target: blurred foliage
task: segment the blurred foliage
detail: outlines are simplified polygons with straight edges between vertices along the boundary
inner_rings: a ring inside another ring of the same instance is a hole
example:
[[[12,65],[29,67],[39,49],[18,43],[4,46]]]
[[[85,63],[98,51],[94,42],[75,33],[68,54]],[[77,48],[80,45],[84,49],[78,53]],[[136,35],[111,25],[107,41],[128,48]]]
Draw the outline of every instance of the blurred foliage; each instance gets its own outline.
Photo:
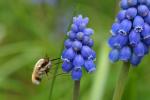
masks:
[[[31,83],[31,75],[33,67],[36,61],[46,55],[50,56],[51,58],[55,58],[60,57],[64,36],[67,31],[69,24],[72,19],[72,15],[75,8],[73,6],[76,0],[12,0],[0,0],[0,100],[19,100],[48,100],[52,76],[54,71],[52,70],[48,77],[45,76],[40,86],[36,86]],[[102,54],[100,52],[106,43],[111,25],[114,20],[116,11],[118,8],[118,2],[111,0],[78,0],[77,5],[79,6],[78,13],[89,17],[90,21],[89,26],[95,29],[95,33],[93,39],[95,40],[95,44],[94,48],[97,52],[97,63],[101,63],[99,58],[103,58],[103,56],[107,57],[108,53]],[[147,56],[139,66],[138,68],[132,68],[130,72],[129,78],[123,98],[123,100],[150,100],[150,73],[149,60],[149,56]],[[73,82],[69,75],[59,75],[56,79],[53,94],[53,100],[70,100],[72,97]],[[105,74],[109,77],[104,76],[107,83],[101,84],[95,84],[97,85],[102,85],[97,87],[104,87],[103,92],[102,100],[111,100],[113,93],[116,80],[122,63],[111,64]],[[94,74],[90,75],[84,72],[83,77],[81,81],[81,94],[80,96],[81,100],[89,100],[91,93],[92,88],[95,81]],[[58,74],[61,73],[61,66],[59,66]],[[105,67],[104,65],[102,66],[96,66],[99,67]],[[95,75],[101,75],[100,73]]]

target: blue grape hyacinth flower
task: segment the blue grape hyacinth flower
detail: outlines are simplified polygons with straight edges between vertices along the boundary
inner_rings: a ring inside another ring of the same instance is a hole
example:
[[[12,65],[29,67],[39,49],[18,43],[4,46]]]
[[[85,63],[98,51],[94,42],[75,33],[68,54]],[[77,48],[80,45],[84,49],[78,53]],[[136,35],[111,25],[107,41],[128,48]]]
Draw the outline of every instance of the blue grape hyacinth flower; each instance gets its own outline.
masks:
[[[93,29],[89,28],[87,28],[87,23],[88,25],[89,19],[87,17],[83,18],[82,15],[80,15],[78,16],[73,18],[73,24],[71,26],[71,30],[67,33],[67,37],[68,37],[64,43],[65,48],[62,54],[62,58],[63,62],[62,66],[62,70],[67,73],[71,72],[72,78],[74,80],[80,80],[82,76],[82,68],[83,68],[89,73],[91,73],[95,71],[96,70],[96,66],[94,62],[96,58],[96,54],[94,50],[92,48],[94,44],[94,42],[92,38],[90,37],[92,36],[94,32]]]
[[[112,26],[111,32],[112,36],[109,38],[108,43],[112,50],[110,51],[109,58],[111,62],[116,62],[120,60],[120,61],[129,62],[134,66],[135,66],[139,65],[144,57],[145,56],[149,53],[150,41],[150,0],[121,0],[120,5],[121,9],[117,15],[116,19],[113,25]]]

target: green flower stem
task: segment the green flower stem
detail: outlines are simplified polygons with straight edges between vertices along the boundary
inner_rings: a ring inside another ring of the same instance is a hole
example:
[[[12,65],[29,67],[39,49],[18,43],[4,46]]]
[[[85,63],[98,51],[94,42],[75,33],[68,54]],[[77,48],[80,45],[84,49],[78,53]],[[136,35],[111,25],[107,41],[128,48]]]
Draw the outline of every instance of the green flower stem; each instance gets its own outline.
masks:
[[[124,62],[124,63],[121,69],[119,78],[117,83],[116,86],[114,93],[113,100],[121,100],[121,98],[123,94],[127,79],[128,79],[128,75],[130,67],[130,63],[128,62]]]
[[[73,94],[73,100],[79,100],[80,88],[80,80],[76,81],[74,81],[74,85]]]
[[[108,60],[108,54],[110,50],[109,49],[107,45],[101,45],[99,49],[99,53],[96,55],[98,56],[97,59],[98,57],[97,62],[98,62],[96,68],[97,66],[96,71],[94,77],[94,79],[92,83],[93,84],[91,90],[91,98],[88,100],[103,100],[104,92],[105,92],[106,82],[107,82],[110,68],[109,64],[110,66],[110,64]],[[104,42],[102,43],[100,44],[107,44]]]
[[[60,64],[56,64],[56,68],[54,72],[54,76],[52,80],[50,91],[49,95],[49,99],[47,100],[52,100],[52,95],[54,87],[54,84],[56,79],[56,75],[58,71],[59,65]]]

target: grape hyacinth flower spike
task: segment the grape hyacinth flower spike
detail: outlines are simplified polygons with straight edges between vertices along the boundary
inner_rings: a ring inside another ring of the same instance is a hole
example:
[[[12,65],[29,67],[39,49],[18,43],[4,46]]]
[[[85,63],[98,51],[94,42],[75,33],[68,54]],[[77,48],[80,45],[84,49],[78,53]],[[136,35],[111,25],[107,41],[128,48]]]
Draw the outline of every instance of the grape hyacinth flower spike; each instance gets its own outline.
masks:
[[[109,45],[112,49],[109,55],[109,58],[111,62],[116,62],[120,60],[121,61],[125,62],[129,62],[134,66],[138,66],[144,57],[146,55],[149,53],[150,41],[150,5],[149,7],[150,1],[148,0],[121,0],[120,4],[121,10],[118,14],[115,22],[112,26],[112,27],[111,31],[112,35],[109,39],[108,43]]]
[[[94,50],[92,49],[94,42],[91,38],[94,32],[93,29],[89,28],[87,28],[88,23],[89,19],[87,17],[83,18],[82,15],[80,15],[78,16],[73,18],[73,24],[71,26],[71,30],[66,34],[68,38],[67,39],[64,43],[65,47],[65,48],[62,54],[62,58],[63,62],[62,66],[62,70],[67,73],[71,72],[72,78],[72,79],[76,81],[76,80],[80,80],[82,76],[82,68],[83,68],[89,73],[90,73],[96,70],[96,66],[94,62],[94,61],[96,58],[96,54]]]
[[[116,86],[114,93],[113,100],[121,100],[127,78],[130,66],[130,64],[133,66],[138,66],[141,62],[144,57],[149,53],[150,41],[150,0],[121,0],[120,2],[120,6],[121,10],[119,12],[113,25],[112,24],[111,35],[109,39],[108,38],[108,43],[111,49],[112,49],[109,54],[109,57],[110,61],[114,63],[118,61],[123,61],[124,63],[120,73],[119,79]]]

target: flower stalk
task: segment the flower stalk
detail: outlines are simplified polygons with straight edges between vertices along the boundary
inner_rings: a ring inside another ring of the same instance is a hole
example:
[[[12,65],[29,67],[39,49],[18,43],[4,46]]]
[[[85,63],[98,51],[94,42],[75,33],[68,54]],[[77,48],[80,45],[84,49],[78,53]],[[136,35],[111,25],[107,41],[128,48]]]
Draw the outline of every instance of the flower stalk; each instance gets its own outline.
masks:
[[[121,100],[124,90],[124,88],[125,88],[128,77],[128,75],[130,67],[130,63],[128,62],[124,62],[120,72],[120,75],[118,80],[116,86],[114,93],[113,100]]]
[[[73,100],[79,100],[80,88],[80,80],[76,80],[78,81],[74,81],[74,85],[73,94]]]

